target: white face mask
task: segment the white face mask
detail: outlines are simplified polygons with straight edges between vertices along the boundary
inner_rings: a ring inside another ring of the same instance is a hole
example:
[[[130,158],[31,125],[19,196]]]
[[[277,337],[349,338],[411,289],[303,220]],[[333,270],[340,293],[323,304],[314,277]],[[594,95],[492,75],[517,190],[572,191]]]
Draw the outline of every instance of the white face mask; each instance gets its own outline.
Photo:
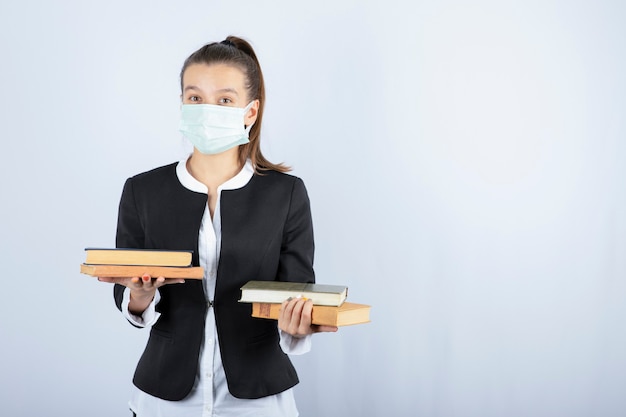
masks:
[[[181,109],[181,117],[179,130],[202,154],[218,154],[237,146],[249,143],[249,134],[252,124],[245,128],[244,119],[246,114],[252,106],[253,100],[244,108],[207,104],[182,104]]]

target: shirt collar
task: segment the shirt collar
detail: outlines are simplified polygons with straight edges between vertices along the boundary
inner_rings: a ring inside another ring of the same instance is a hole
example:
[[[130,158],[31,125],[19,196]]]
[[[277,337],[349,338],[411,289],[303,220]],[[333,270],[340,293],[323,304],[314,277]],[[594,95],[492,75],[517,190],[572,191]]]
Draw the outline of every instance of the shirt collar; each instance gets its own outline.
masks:
[[[208,194],[208,190],[206,186],[191,175],[187,169],[186,163],[191,155],[183,160],[179,161],[176,167],[176,172],[179,182],[186,188],[192,191],[200,193]],[[222,190],[230,190],[244,187],[250,180],[254,173],[254,169],[250,160],[248,159],[241,170],[233,177],[218,187],[218,192]]]

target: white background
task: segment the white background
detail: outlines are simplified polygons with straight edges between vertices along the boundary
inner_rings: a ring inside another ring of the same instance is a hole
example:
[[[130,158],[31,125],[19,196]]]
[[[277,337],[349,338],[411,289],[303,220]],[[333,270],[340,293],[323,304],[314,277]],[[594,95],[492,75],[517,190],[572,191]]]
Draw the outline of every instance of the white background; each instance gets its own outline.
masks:
[[[290,164],[310,190],[316,235],[317,282],[349,285],[351,301],[372,304],[372,324],[343,328],[336,334],[315,336],[313,352],[294,359],[302,381],[295,393],[303,417],[374,416],[498,417],[503,416],[626,416],[626,214],[626,24],[626,6],[620,1],[313,1],[35,1],[3,1],[0,7],[1,258],[3,270],[0,310],[0,416],[126,416],[132,374],[148,334],[130,327],[114,307],[111,287],[77,272],[87,246],[113,246],[119,196],[126,177],[181,159],[188,149],[178,134],[179,72],[185,57],[204,44],[235,33],[252,41],[267,77],[267,110],[262,138],[269,159]]]

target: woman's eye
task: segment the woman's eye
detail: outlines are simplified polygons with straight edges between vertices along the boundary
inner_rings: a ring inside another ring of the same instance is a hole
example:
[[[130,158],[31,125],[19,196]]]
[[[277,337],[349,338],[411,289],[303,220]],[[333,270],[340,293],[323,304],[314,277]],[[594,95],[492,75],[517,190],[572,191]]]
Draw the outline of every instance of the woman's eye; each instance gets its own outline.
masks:
[[[219,101],[220,104],[232,104],[232,100],[229,98],[221,98]]]
[[[199,102],[200,100],[201,99],[197,96],[190,96],[189,99],[190,102]]]

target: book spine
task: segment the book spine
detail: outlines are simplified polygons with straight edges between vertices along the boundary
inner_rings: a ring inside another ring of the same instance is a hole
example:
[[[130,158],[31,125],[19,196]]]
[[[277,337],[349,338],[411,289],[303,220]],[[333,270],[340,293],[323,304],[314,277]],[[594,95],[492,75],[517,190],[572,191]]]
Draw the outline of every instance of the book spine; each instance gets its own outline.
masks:
[[[319,306],[313,306],[312,317],[312,324],[320,325],[338,326],[338,313],[337,308],[333,307]],[[275,303],[260,303],[256,302],[252,304],[252,317],[271,319],[277,320],[280,315],[281,304]]]

